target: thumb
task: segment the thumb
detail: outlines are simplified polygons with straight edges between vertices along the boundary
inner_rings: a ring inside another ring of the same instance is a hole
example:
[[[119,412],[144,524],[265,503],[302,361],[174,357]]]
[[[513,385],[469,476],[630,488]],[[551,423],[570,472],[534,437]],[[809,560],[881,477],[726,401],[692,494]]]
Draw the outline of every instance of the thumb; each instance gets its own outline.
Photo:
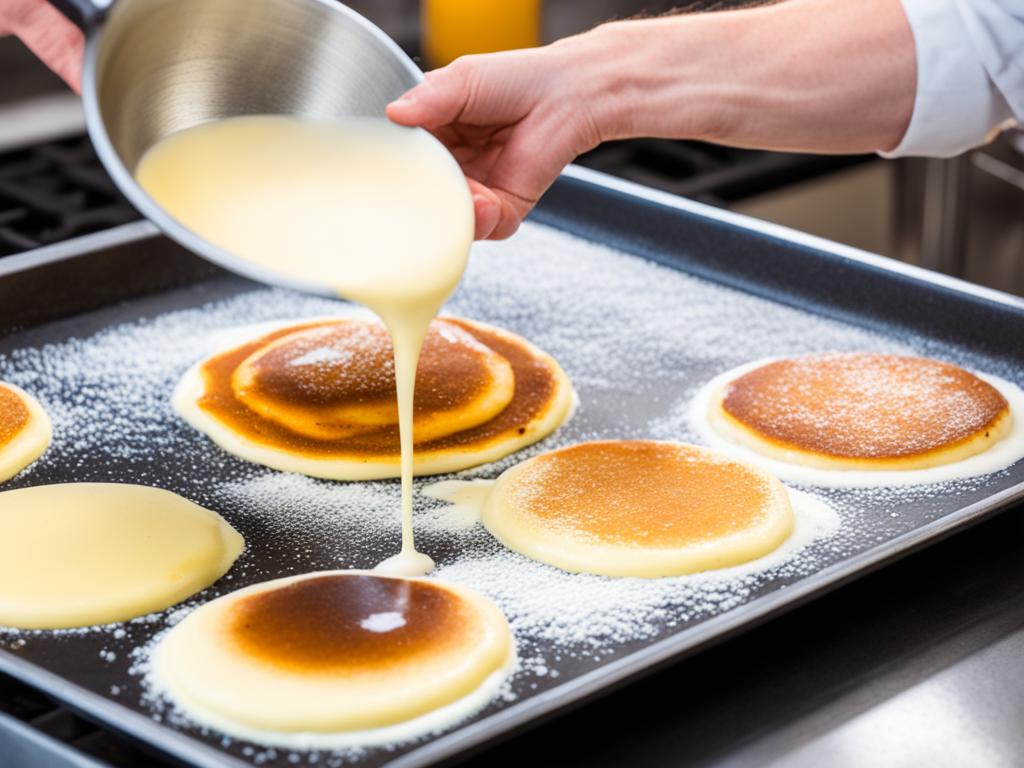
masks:
[[[465,110],[469,97],[470,90],[467,86],[467,68],[458,61],[446,67],[428,73],[424,81],[387,106],[386,113],[389,118],[398,124],[435,129],[454,122]]]

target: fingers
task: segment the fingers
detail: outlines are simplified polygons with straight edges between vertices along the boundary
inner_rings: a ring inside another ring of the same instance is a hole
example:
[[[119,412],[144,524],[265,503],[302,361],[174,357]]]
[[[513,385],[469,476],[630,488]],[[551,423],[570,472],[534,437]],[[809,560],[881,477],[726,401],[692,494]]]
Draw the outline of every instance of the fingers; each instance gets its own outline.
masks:
[[[560,55],[538,49],[464,57],[446,67],[427,74],[425,81],[388,106],[386,115],[396,123],[426,128],[448,147],[468,178],[474,199],[477,239],[503,239],[513,234],[545,189],[587,141],[580,137],[580,110],[573,107],[558,73],[565,68]]]
[[[501,213],[501,201],[495,193],[484,185],[471,178],[467,178],[473,200],[476,224],[475,239],[480,240],[487,239],[498,224]]]
[[[404,125],[419,126],[432,130],[456,123],[468,126],[495,127],[513,124],[526,115],[543,89],[542,82],[550,76],[550,67],[546,64],[544,49],[530,49],[461,57],[448,66],[427,73],[425,80],[386,108],[389,119]]]
[[[464,110],[471,97],[471,90],[469,86],[467,67],[454,64],[427,74],[426,79],[398,99],[387,106],[386,113],[391,120],[402,125],[419,126],[429,129],[436,129],[456,122]]]
[[[81,88],[81,76],[84,53],[84,34],[45,0],[6,0],[12,4],[8,9],[10,28],[35,55],[67,82],[70,87],[78,93]]]
[[[476,229],[475,240],[500,240],[510,237],[517,230],[522,220],[532,208],[532,204],[527,203],[513,195],[502,190],[493,189],[469,177],[468,181],[473,197],[476,219]]]
[[[521,199],[498,190],[496,192],[501,202],[501,208],[497,223],[486,239],[491,240],[502,240],[511,237],[518,229],[523,220],[533,207],[533,203],[526,203]]]

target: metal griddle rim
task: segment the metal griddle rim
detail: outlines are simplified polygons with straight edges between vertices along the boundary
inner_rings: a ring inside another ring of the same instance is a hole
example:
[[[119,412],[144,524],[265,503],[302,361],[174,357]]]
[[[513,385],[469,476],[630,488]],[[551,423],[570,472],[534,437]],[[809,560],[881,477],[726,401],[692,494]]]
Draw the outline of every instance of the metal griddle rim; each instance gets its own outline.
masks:
[[[678,196],[577,165],[569,165],[561,176],[628,195],[660,206],[685,212],[814,250],[820,251],[884,271],[897,274],[1024,311],[1024,298],[883,256],[794,229]]]
[[[684,633],[663,639],[574,679],[430,741],[387,763],[394,768],[411,768],[428,765],[479,746],[489,740],[510,735],[555,710],[577,706],[634,679],[786,611],[991,516],[1024,497],[1024,481],[783,588],[703,622]],[[689,200],[577,166],[569,166],[562,177],[781,240],[949,290],[1024,311],[1024,299],[836,243],[818,237]],[[181,759],[199,766],[245,766],[249,764],[85,689],[14,655],[0,652],[0,670],[57,697],[70,708]],[[5,259],[0,276],[77,256],[85,244],[95,247],[158,236],[156,226],[144,221]]]

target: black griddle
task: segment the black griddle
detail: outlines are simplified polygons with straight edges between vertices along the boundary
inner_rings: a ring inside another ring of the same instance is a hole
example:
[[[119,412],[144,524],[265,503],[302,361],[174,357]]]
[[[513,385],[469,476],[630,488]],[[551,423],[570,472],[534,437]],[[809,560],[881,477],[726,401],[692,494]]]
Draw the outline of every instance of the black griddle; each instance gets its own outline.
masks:
[[[681,271],[813,313],[838,319],[894,337],[914,335],[923,349],[962,350],[985,357],[1019,384],[1024,383],[1024,301],[866,254],[579,169],[569,169],[544,198],[532,219]],[[360,765],[422,765],[447,758],[507,734],[750,627],[1001,510],[1024,494],[1024,462],[960,493],[931,499],[920,505],[920,524],[840,559],[816,573],[768,585],[741,606],[651,640],[629,644],[593,665],[579,665],[508,705],[496,704],[447,734],[390,751],[370,750]],[[136,224],[3,260],[0,271],[0,352],[88,335],[115,324],[205,303],[255,289],[253,284],[210,267],[159,236],[147,223]],[[59,699],[86,716],[191,764],[238,765],[248,761],[244,745],[224,746],[217,736],[165,726],[137,701],[137,681],[127,675],[128,658],[102,665],[94,663],[102,649],[112,645],[109,634],[34,635],[23,647],[0,634],[0,670]],[[101,469],[82,456],[82,465],[32,475],[10,485],[87,479]],[[127,625],[126,647],[142,642],[161,627],[159,623]],[[156,462],[145,468],[151,477],[165,475],[165,487],[175,489],[174,467]],[[240,526],[254,548],[265,535],[257,521]],[[286,572],[286,553],[276,550],[266,568]],[[290,765],[284,751],[264,764]],[[223,584],[212,587],[206,597],[228,589]]]

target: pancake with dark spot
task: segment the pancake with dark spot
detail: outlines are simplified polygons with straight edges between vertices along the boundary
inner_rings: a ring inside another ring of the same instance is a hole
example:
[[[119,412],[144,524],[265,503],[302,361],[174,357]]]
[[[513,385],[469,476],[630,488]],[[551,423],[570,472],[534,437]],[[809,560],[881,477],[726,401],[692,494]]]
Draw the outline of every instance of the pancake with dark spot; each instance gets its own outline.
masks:
[[[232,609],[227,633],[242,653],[290,670],[318,674],[352,674],[410,661],[419,655],[434,653],[455,644],[472,629],[464,607],[455,594],[429,582],[381,578],[362,574],[321,576],[257,594],[238,602]]]
[[[232,386],[236,398],[253,412],[301,435],[323,439],[342,438],[384,427],[396,428],[398,418],[393,351],[389,335],[383,324],[358,321],[348,321],[315,326],[288,334],[258,348],[232,372]],[[420,441],[440,438],[489,421],[510,403],[514,394],[514,376],[510,363],[453,323],[435,320],[426,336],[417,369],[414,409],[414,431]]]
[[[208,358],[186,374],[175,393],[174,406],[194,426],[210,435],[219,445],[242,458],[279,469],[333,479],[372,479],[399,476],[400,449],[391,346],[383,326],[367,320],[334,319],[290,325]],[[455,471],[497,459],[547,436],[569,416],[573,398],[570,380],[551,357],[516,335],[478,322],[448,317],[434,320],[424,346],[415,389],[415,472],[420,475]]]
[[[515,649],[508,623],[496,605],[471,589],[437,580],[395,578],[368,571],[329,571],[299,575],[253,585],[203,604],[169,631],[154,652],[152,668],[153,679],[178,707],[199,722],[251,739],[276,743],[287,734],[353,735],[354,740],[400,740],[399,733],[384,737],[373,730],[413,722],[403,739],[446,725],[482,707],[494,696],[515,660]],[[417,719],[427,714],[436,718],[416,725]]]

